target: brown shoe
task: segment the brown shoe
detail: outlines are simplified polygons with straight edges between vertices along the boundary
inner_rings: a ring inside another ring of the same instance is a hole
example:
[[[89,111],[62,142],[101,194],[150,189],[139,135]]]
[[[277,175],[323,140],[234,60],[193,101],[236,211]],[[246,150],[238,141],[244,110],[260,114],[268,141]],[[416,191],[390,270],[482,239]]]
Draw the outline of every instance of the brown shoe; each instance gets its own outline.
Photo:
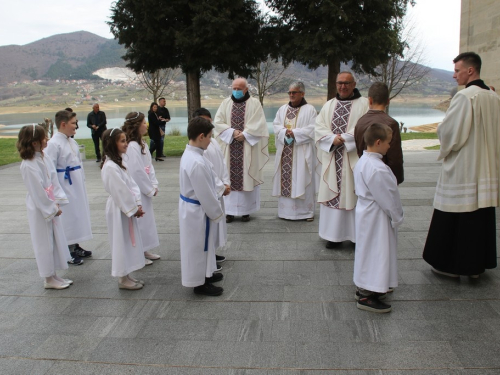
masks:
[[[226,223],[230,223],[233,222],[234,218],[234,216],[232,215],[226,215]]]
[[[241,221],[244,222],[249,222],[250,220],[250,215],[243,215]]]

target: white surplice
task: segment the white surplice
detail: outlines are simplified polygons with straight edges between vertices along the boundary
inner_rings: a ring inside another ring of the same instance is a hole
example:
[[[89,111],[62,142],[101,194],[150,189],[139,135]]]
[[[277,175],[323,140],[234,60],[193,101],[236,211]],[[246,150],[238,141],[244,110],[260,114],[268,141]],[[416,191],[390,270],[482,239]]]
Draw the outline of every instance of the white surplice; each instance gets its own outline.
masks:
[[[268,146],[269,133],[264,112],[260,103],[257,99],[250,97],[246,102],[243,133],[245,137],[244,144],[243,169],[243,191],[232,191],[229,195],[224,197],[225,207],[226,214],[230,215],[239,216],[252,214],[260,209],[260,192],[259,185],[263,183],[263,168],[269,159]],[[231,164],[230,155],[230,149],[229,145],[233,142],[233,130],[231,126],[232,110],[233,102],[231,98],[227,98],[221,104],[217,112],[214,120],[215,134],[221,148],[227,166],[229,169]]]
[[[230,181],[227,167],[220,147],[216,140],[213,137],[210,144],[204,152],[204,157],[208,159],[212,164],[216,177],[216,190],[222,210],[225,214],[225,210],[223,194],[225,190],[225,185],[230,185]],[[215,249],[225,246],[227,239],[227,224],[225,220],[222,220],[215,224],[213,224],[218,226],[217,233],[217,237],[215,240]]]
[[[403,221],[404,217],[396,179],[390,168],[383,162],[381,154],[364,151],[354,170],[355,187],[358,198],[356,209],[356,248],[354,264],[354,282],[356,286],[374,292],[385,293],[390,288],[398,287],[397,262],[397,229]]]
[[[108,230],[108,239],[110,244],[112,261],[112,276],[117,277],[123,277],[145,266],[145,259],[141,235],[138,225],[138,220],[142,220],[132,216],[137,212],[139,204],[141,206],[141,193],[139,188],[129,174],[128,170],[123,169],[108,158],[105,162],[101,171],[101,177],[106,191],[109,195],[106,206],[106,218]],[[126,163],[123,163],[126,168]]]
[[[26,202],[31,238],[40,277],[49,277],[56,274],[56,270],[68,268],[67,262],[70,258],[68,246],[61,220],[61,216],[55,216],[59,210],[56,204],[67,204],[68,200],[60,186],[54,166],[48,158],[42,156],[41,152],[37,152],[32,160],[23,160],[20,167],[22,177],[27,190]],[[61,209],[64,216],[64,208]]]
[[[215,268],[215,240],[218,228],[215,224],[222,220],[224,216],[215,186],[215,175],[212,164],[203,155],[205,150],[187,144],[180,163],[179,179],[180,183],[180,195],[194,202],[188,202],[179,197],[179,206],[180,251],[181,259],[181,269],[182,285],[188,287],[195,287],[205,284],[205,277],[211,277]],[[207,251],[204,251],[207,232],[206,230],[207,216],[209,220],[209,227],[207,243]]]
[[[296,220],[305,219],[314,217],[316,184],[320,176],[316,172],[316,151],[314,141],[314,131],[317,112],[313,106],[308,104],[301,106],[297,116],[292,121],[292,130],[294,135],[293,148],[292,180],[290,197],[285,197],[281,195],[282,191],[282,157],[285,141],[286,128],[285,125],[287,112],[289,105],[287,104],[279,108],[273,123],[275,136],[276,153],[274,171],[272,196],[279,196],[278,205],[278,216],[285,219]]]
[[[335,161],[333,142],[336,135],[331,131],[332,121],[338,101],[336,97],[325,104],[316,119],[315,134],[317,149],[317,157],[321,165],[321,169],[318,196],[318,200],[320,204],[319,237],[334,242],[341,242],[347,240],[355,242],[355,213],[356,197],[354,189],[353,169],[359,159],[355,145],[354,136],[354,128],[357,122],[369,109],[368,99],[362,97],[352,100],[352,104],[348,118],[348,122],[345,133],[341,134],[345,141],[342,161],[341,182],[340,194],[337,183],[337,167]],[[337,197],[339,198],[339,208],[327,207],[326,203]]]
[[[78,166],[81,168],[68,172],[71,179],[71,185],[69,179],[65,179],[65,172],[58,172],[58,176],[59,182],[67,197],[69,202],[65,207],[64,218],[62,221],[68,243],[70,245],[92,239],[92,233],[90,217],[90,212],[86,187],[85,184],[85,177],[78,145],[74,139],[61,133],[56,133],[49,141],[47,147],[44,152],[50,158],[57,170],[64,170],[68,167],[73,168]]]
[[[129,173],[138,186],[141,192],[141,198],[143,210],[146,214],[138,220],[138,225],[141,232],[142,242],[144,251],[148,251],[159,246],[159,239],[156,224],[153,206],[153,197],[158,186],[158,182],[156,176],[148,146],[144,142],[144,154],[141,150],[141,146],[136,141],[131,141],[128,145],[126,154],[128,158],[126,162]]]

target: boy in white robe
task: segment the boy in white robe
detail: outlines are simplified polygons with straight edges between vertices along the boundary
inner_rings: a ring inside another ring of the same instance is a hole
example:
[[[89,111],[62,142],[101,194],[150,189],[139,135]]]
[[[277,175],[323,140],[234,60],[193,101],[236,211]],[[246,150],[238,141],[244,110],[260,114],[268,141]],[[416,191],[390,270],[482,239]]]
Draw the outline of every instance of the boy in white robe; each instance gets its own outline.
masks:
[[[44,157],[43,150],[47,145],[46,131],[40,126],[34,124],[25,126],[20,130],[17,145],[18,150],[23,160],[20,168],[23,180],[27,189],[26,203],[31,237],[39,274],[44,280],[44,289],[64,289],[74,282],[68,279],[63,279],[56,275],[56,270],[68,268],[67,261],[69,254],[68,246],[60,218],[61,212],[59,205],[67,203],[67,198],[59,184],[54,166],[48,158]]]
[[[90,257],[93,253],[80,247],[79,243],[93,238],[92,234],[88,198],[85,183],[85,177],[82,162],[77,142],[72,137],[76,132],[77,122],[76,113],[63,110],[56,113],[55,120],[58,131],[49,141],[46,151],[46,155],[50,158],[58,173],[59,182],[67,197],[69,202],[65,207],[64,218],[62,222],[68,243],[71,256],[69,262],[73,264],[78,265],[83,263],[82,257]]]
[[[227,166],[223,154],[217,141],[212,137],[211,141],[204,153],[204,157],[208,159],[212,163],[216,178],[216,189],[223,212],[225,213],[224,201],[223,197],[230,194],[230,180]],[[216,224],[218,226],[217,235],[215,241],[215,249],[223,248],[227,241],[227,225],[226,221],[222,220]],[[193,112],[193,117],[202,117],[212,122],[211,113],[205,108],[201,108]],[[225,261],[227,257],[216,254],[216,262],[221,263]],[[217,272],[222,269],[218,264],[217,266]]]
[[[215,286],[211,283],[220,281],[224,276],[220,273],[213,273],[215,262],[215,240],[217,228],[216,224],[224,218],[224,214],[216,192],[215,177],[212,164],[203,155],[210,143],[212,134],[213,126],[210,121],[200,117],[195,117],[189,122],[187,131],[189,142],[181,159],[179,175],[180,185],[179,214],[180,242],[181,267],[182,285],[188,287],[194,287],[194,293],[211,296],[217,296],[222,294],[223,288]]]
[[[356,250],[354,264],[354,282],[358,289],[355,296],[359,309],[380,313],[391,312],[391,306],[381,301],[389,290],[398,286],[397,267],[397,228],[403,221],[403,211],[398,190],[396,177],[382,159],[389,149],[393,131],[387,125],[374,123],[365,131],[364,138],[367,148],[356,165],[354,172],[355,191],[358,198],[355,215],[356,231]]]

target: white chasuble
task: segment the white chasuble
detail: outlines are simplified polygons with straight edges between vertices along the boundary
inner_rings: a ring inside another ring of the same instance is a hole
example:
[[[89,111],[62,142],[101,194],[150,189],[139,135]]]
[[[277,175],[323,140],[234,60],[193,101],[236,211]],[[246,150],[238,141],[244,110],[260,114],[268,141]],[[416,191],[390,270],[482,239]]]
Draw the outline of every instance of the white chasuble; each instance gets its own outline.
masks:
[[[225,159],[231,183],[231,194],[223,198],[225,202],[226,214],[233,215],[248,215],[260,209],[260,190],[256,188],[263,183],[262,169],[269,159],[268,146],[269,134],[265,117],[262,107],[257,99],[251,98],[241,102],[233,102],[231,98],[227,98],[221,104],[214,119],[215,133]],[[242,142],[236,141],[233,137],[234,130],[242,131],[246,139]]]
[[[204,157],[212,163],[216,178],[216,183],[215,183],[217,195],[223,212],[225,213],[225,209],[223,193],[225,189],[225,185],[230,185],[230,181],[227,167],[222,152],[218,143],[213,137],[210,144],[204,152]],[[217,236],[215,239],[215,249],[225,246],[227,239],[227,224],[225,220],[222,220],[215,224],[218,228],[216,232]]]
[[[145,266],[144,249],[143,251],[141,233],[138,227],[138,221],[143,219],[132,216],[138,211],[138,206],[142,205],[141,198],[141,193],[137,185],[126,170],[123,169],[113,161],[107,159],[105,162],[101,171],[101,177],[106,191],[109,195],[106,206],[106,218],[108,230],[108,239],[110,244],[112,261],[112,276],[117,277],[123,277]],[[122,164],[127,167],[126,163]]]
[[[356,233],[356,248],[354,266],[354,282],[356,286],[371,291],[381,293],[387,292],[389,288],[398,287],[397,260],[397,229],[403,221],[404,216],[396,179],[390,168],[383,162],[381,154],[364,151],[363,155],[355,167],[354,174],[356,193],[358,197],[356,208],[356,227],[360,229]]]
[[[23,160],[20,167],[22,177],[28,192],[26,198],[27,213],[33,247],[40,277],[50,277],[56,274],[56,270],[68,268],[67,262],[70,258],[69,250],[62,223],[61,216],[55,216],[59,209],[56,204],[60,204],[64,215],[64,205],[68,202],[66,196],[60,186],[54,166],[48,158],[37,152],[32,160]]]
[[[126,162],[129,173],[138,186],[141,192],[141,198],[143,210],[146,214],[137,221],[141,234],[143,246],[143,250],[147,251],[159,246],[159,241],[154,212],[153,199],[158,183],[152,163],[151,155],[147,144],[143,143],[145,151],[141,152],[141,147],[137,142],[133,141],[128,144],[126,155],[129,157]]]
[[[316,184],[319,176],[316,172],[316,155],[314,139],[314,130],[317,111],[312,105],[306,104],[299,107],[292,107],[288,104],[279,108],[273,123],[275,135],[276,153],[274,171],[272,196],[279,196],[278,207],[278,216],[285,219],[296,220],[314,217]],[[293,131],[293,141],[285,136],[287,128]]]
[[[354,192],[354,185],[353,170],[358,159],[354,139],[354,128],[357,122],[369,109],[368,100],[362,97],[350,100],[344,100],[332,99],[325,104],[316,119],[315,134],[318,159],[321,164],[320,182],[319,186],[318,201],[321,205],[320,210],[319,234],[321,238],[334,242],[341,242],[347,240],[355,242],[354,211],[356,203],[356,196]],[[339,146],[333,146],[333,141],[338,133],[346,142]]]
[[[92,239],[92,233],[90,217],[90,212],[86,187],[85,184],[85,176],[78,145],[74,139],[61,133],[56,133],[48,142],[47,147],[44,152],[51,160],[57,171],[59,182],[67,197],[69,202],[65,208],[65,215],[62,221],[68,243],[70,245]]]
[[[215,249],[215,240],[217,236],[218,226],[214,224],[222,220],[224,216],[215,186],[215,175],[212,164],[203,156],[204,150],[200,148],[187,145],[180,162],[179,178],[180,184],[179,215],[181,269],[182,285],[188,287],[195,287],[205,284],[205,277],[211,277],[216,266]]]

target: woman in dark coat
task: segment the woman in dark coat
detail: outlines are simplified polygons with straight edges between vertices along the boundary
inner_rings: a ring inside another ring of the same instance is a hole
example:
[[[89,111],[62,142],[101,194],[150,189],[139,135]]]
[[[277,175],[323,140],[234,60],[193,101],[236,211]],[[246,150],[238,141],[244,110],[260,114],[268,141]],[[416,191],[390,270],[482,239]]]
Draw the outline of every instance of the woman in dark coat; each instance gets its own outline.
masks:
[[[148,113],[148,117],[149,127],[148,132],[151,140],[150,147],[151,157],[156,149],[156,156],[155,161],[163,161],[165,160],[159,157],[162,156],[158,154],[159,150],[157,150],[157,145],[160,145],[161,139],[160,127],[161,121],[159,120],[157,112],[158,106],[154,101],[150,106],[150,109]]]

